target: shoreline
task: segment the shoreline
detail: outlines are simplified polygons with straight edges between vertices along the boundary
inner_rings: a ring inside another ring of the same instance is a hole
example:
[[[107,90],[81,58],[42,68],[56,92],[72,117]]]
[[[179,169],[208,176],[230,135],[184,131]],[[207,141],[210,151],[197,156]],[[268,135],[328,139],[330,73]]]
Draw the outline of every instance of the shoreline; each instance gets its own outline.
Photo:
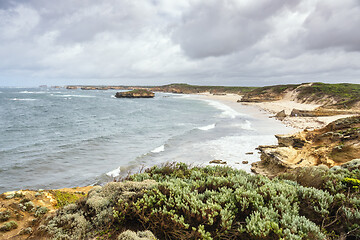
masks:
[[[249,114],[255,117],[260,117],[275,118],[276,114],[284,110],[287,115],[291,114],[292,109],[305,110],[313,110],[321,106],[316,104],[300,103],[290,100],[286,98],[282,100],[266,102],[257,103],[243,102],[236,102],[242,98],[242,95],[233,94],[219,95],[215,95],[208,93],[202,93],[200,94],[195,94],[205,98],[219,101],[231,107],[236,111],[236,105],[247,106],[253,108],[249,108]],[[288,128],[293,129],[293,133],[301,131],[305,129],[312,130],[324,127],[330,123],[339,119],[352,116],[355,116],[351,114],[346,115],[340,115],[321,117],[292,117],[288,116],[281,120],[276,119],[283,124]]]
[[[306,129],[311,130],[321,128],[338,119],[348,117],[354,115],[339,115],[327,117],[287,117],[282,121],[275,118],[274,115],[280,111],[285,110],[286,114],[289,114],[293,108],[301,110],[313,110],[320,105],[302,103],[298,103],[294,101],[283,100],[259,103],[236,102],[242,98],[241,95],[229,93],[222,95],[207,93],[200,93],[196,94],[189,94],[198,99],[209,100],[219,102],[229,107],[241,115],[245,111],[247,116],[249,116],[260,121],[268,121],[273,123],[275,122],[285,127],[287,131],[276,131],[276,126],[271,126],[273,129],[273,133],[270,133],[276,141],[275,134],[294,134]],[[250,173],[250,164],[256,161],[260,161],[260,156],[256,153],[256,149],[251,149],[244,147],[245,151],[238,155],[238,161],[223,159],[228,162],[226,165],[238,169],[242,169]],[[208,162],[218,159],[215,158],[199,164],[204,166],[213,165]],[[82,185],[73,185],[79,187],[95,186],[96,183],[92,184]],[[265,126],[261,126],[260,132],[269,127],[264,125]],[[2,192],[5,193],[19,191],[15,189],[10,191]],[[244,159],[249,164],[240,164]],[[254,152],[250,156],[244,155],[249,152]],[[270,145],[268,144],[259,143],[256,147],[260,145]],[[31,188],[31,190],[36,190],[35,188]],[[51,187],[47,190],[53,190]],[[203,127],[202,128],[208,127],[211,125]]]

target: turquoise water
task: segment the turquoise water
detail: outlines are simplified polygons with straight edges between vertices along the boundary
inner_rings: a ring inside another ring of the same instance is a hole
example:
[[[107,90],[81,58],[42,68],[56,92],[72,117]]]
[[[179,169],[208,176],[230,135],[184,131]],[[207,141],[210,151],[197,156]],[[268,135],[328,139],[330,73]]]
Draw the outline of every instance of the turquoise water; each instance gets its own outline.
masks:
[[[232,109],[218,102],[200,99],[195,96],[157,93],[155,99],[114,99],[115,91],[95,91],[30,88],[0,88],[0,193],[11,190],[22,189],[56,188],[80,186],[110,181],[116,176],[126,174],[130,171],[136,171],[143,166],[149,166],[170,161],[180,161],[196,164],[204,163],[217,158],[222,158],[233,164],[247,157],[242,153],[253,149],[259,140],[266,144],[274,141],[273,133],[262,133],[253,128],[258,120],[252,118],[245,114],[239,114]]]

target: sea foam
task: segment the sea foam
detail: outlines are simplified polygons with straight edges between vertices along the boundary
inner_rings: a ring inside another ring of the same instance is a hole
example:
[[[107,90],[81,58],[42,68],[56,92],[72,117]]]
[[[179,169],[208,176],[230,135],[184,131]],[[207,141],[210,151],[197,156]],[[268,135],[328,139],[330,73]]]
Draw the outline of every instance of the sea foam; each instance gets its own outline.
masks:
[[[22,91],[18,93],[27,94],[43,94],[47,92],[42,91],[32,92],[34,91]]]
[[[210,105],[222,111],[221,115],[220,116],[224,118],[231,118],[233,119],[239,116],[240,116],[244,115],[240,113],[228,106],[220,102],[211,100],[203,100],[205,101]]]
[[[119,166],[118,168],[114,169],[115,170],[110,171],[107,173],[105,174],[107,175],[114,178],[120,175],[121,170]]]
[[[206,126],[200,127],[197,128],[200,130],[207,131],[211,129],[215,128],[215,124],[211,124]]]
[[[24,99],[14,98],[9,100],[16,101],[34,101],[38,99],[24,98],[26,99]]]
[[[165,145],[161,145],[163,146],[158,147],[151,151],[153,153],[159,153],[164,151],[165,149]]]

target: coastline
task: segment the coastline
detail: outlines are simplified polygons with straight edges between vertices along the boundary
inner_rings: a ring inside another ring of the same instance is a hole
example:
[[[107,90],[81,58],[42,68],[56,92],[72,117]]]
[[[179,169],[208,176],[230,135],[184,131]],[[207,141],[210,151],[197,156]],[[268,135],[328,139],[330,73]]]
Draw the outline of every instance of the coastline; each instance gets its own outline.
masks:
[[[242,98],[242,95],[233,94],[219,95],[215,95],[208,93],[202,93],[197,95],[199,95],[207,99],[216,100],[221,102],[231,107],[235,110],[239,111],[239,105],[244,106],[248,106],[249,114],[255,117],[262,117],[273,118],[278,113],[284,110],[287,115],[291,114],[292,109],[305,110],[313,110],[322,105],[304,103],[300,103],[293,101],[288,97],[286,97],[282,100],[265,102],[258,103],[242,102],[236,102]],[[293,133],[306,129],[311,130],[320,128],[324,127],[330,123],[341,118],[349,117],[355,115],[348,114],[350,115],[340,115],[321,117],[285,117],[282,121],[278,120],[276,121],[280,122],[291,129],[293,129]]]
[[[192,95],[192,97],[206,101],[211,105],[234,111],[234,121],[245,122],[238,130],[234,129],[239,134],[245,133],[245,136],[237,135],[223,137],[229,145],[222,144],[225,156],[233,156],[229,159],[223,158],[228,163],[224,166],[230,167],[234,170],[239,169],[247,170],[248,174],[252,163],[261,159],[255,149],[262,144],[268,144],[272,141],[276,142],[275,134],[294,133],[304,129],[317,128],[324,125],[328,122],[344,117],[343,115],[328,117],[287,117],[283,122],[273,117],[278,111],[284,110],[288,114],[292,107],[299,109],[311,110],[318,106],[314,105],[297,103],[292,101],[277,101],[262,103],[240,103],[236,101],[242,97],[236,94],[214,95],[209,93]],[[100,195],[102,200],[101,190],[106,192],[106,197],[109,193],[107,187],[91,186],[83,187],[30,191],[32,190],[24,190],[2,193],[2,203],[6,203],[6,211],[3,209],[5,213],[9,209],[15,213],[15,206],[20,208],[20,212],[23,216],[21,220],[17,219],[17,223],[16,228],[0,236],[7,239],[17,235],[21,239],[25,239],[35,231],[35,234],[32,239],[37,239],[39,232],[41,233],[41,224],[46,223],[46,216],[54,217],[56,212],[64,215],[64,211],[56,211],[60,208],[71,203],[70,207],[79,210],[82,205],[77,203],[78,199],[83,204],[91,204],[90,200],[94,199],[98,200]],[[197,128],[204,131],[220,127],[213,124],[211,125]],[[120,189],[128,187],[123,182],[106,184],[109,186],[121,185]],[[161,153],[164,149],[159,147],[150,152],[155,153]],[[151,182],[142,182],[138,183],[148,186],[149,183],[156,185],[155,181]],[[213,165],[208,162],[203,162],[202,166]],[[45,211],[39,217],[37,216],[41,209]],[[247,178],[254,177],[258,177],[253,174],[249,174]],[[127,196],[129,193],[126,189],[123,196]],[[234,123],[228,120],[222,123]],[[93,187],[92,194],[87,195]],[[129,186],[133,189],[132,182]],[[136,195],[136,192],[129,192]],[[113,187],[110,191],[114,191]],[[272,181],[267,178],[267,181]]]

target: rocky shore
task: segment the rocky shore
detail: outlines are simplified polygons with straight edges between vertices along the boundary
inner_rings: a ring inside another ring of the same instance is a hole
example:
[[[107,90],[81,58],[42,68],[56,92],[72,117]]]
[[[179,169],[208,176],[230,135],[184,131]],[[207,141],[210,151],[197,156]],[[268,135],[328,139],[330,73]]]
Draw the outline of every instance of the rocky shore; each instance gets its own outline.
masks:
[[[268,176],[273,177],[292,169],[302,167],[323,165],[329,168],[341,165],[351,160],[360,158],[360,116],[356,116],[337,120],[329,124],[324,128],[311,131],[306,130],[295,134],[285,135],[276,135],[278,141],[278,145],[272,146],[258,146],[261,153],[261,161],[252,164],[252,171],[256,173]]]

